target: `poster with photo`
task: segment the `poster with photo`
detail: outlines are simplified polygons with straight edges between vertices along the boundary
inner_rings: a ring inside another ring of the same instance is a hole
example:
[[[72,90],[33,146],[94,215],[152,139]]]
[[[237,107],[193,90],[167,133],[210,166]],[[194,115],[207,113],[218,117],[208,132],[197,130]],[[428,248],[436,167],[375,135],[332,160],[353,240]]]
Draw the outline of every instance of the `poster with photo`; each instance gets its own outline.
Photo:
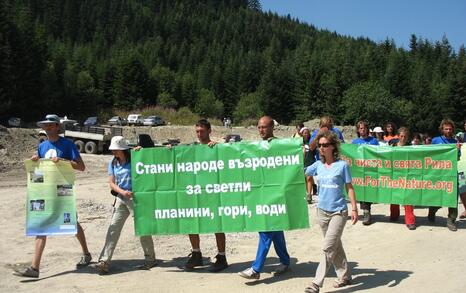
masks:
[[[77,230],[75,187],[75,172],[69,161],[59,161],[55,163],[50,160],[42,159],[36,162],[29,160],[25,161],[27,176],[26,234],[27,236],[50,235],[75,235]]]

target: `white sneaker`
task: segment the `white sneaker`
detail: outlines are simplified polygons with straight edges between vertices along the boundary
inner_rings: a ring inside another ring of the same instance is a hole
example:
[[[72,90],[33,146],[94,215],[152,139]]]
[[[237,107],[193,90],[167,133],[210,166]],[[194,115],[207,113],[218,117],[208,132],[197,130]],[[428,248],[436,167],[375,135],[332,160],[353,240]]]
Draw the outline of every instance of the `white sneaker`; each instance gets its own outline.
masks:
[[[280,264],[275,270],[274,269],[273,275],[276,276],[280,275],[290,270],[290,269],[289,265]]]
[[[238,275],[244,278],[249,279],[259,279],[260,277],[260,273],[256,272],[251,268],[248,268],[238,273]]]

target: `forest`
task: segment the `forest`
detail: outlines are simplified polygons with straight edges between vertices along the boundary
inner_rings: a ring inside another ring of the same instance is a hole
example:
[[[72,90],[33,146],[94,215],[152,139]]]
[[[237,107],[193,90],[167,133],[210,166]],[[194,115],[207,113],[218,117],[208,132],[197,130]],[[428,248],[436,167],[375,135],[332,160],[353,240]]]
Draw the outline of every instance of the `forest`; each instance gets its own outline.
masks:
[[[466,117],[466,52],[463,45],[456,53],[445,36],[442,40],[427,40],[411,34],[409,48],[398,47],[391,39],[378,43],[366,38],[354,38],[323,30],[294,18],[263,11],[258,0],[0,0],[0,119],[16,116],[29,121],[39,120],[47,113],[65,113],[75,118],[112,113],[116,109],[132,110],[155,105],[168,108],[189,110],[202,116],[214,118],[231,117],[234,123],[268,114],[281,123],[287,124],[327,115],[333,116],[337,123],[352,124],[364,118],[372,125],[393,121],[417,131],[436,131],[440,120],[448,116],[460,125]]]

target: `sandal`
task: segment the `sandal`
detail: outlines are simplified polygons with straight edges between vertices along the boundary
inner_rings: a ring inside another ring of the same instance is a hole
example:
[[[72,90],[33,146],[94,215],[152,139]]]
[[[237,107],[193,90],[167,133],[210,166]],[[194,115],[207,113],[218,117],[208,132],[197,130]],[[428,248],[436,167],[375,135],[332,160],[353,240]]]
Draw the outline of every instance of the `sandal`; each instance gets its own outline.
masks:
[[[311,283],[308,287],[306,287],[304,292],[309,293],[319,293],[320,289],[318,285],[312,282]]]
[[[90,253],[87,253],[82,256],[80,260],[76,265],[77,268],[81,268],[87,266],[91,263],[92,257]]]
[[[332,287],[336,288],[339,288],[344,287],[350,285],[351,285],[351,279],[346,279],[342,280],[336,280],[334,286]]]

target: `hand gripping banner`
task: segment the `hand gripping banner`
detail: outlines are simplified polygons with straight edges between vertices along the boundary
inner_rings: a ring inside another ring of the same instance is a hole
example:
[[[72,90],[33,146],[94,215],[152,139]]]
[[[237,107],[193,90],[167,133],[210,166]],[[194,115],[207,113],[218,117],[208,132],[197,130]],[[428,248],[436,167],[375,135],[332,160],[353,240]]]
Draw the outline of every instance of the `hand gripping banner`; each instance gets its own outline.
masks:
[[[275,139],[269,142],[265,141],[218,144],[211,148],[206,145],[177,146],[172,148],[150,148],[132,152],[131,158],[135,214],[135,230],[138,235],[257,231],[272,231],[297,229],[309,227],[304,179],[301,141],[292,139]]]

